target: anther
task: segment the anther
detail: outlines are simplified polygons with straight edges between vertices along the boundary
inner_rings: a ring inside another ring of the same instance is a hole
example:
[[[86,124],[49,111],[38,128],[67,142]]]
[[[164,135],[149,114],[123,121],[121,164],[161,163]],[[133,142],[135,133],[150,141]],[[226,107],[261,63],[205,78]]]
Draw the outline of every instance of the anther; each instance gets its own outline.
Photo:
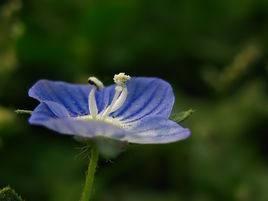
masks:
[[[89,77],[88,79],[88,83],[97,87],[97,89],[101,89],[105,86],[103,84],[98,78],[94,77]]]
[[[124,73],[120,73],[115,75],[114,74],[114,78],[113,79],[115,83],[116,84],[120,86],[125,86],[126,82],[132,78]]]

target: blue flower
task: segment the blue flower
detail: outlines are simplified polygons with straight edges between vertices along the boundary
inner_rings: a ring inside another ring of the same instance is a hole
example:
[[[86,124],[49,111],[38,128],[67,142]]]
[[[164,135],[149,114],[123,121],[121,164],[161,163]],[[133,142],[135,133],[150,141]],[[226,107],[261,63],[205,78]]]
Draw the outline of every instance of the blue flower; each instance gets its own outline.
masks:
[[[132,143],[146,144],[163,143],[168,143],[173,142],[187,138],[190,134],[189,129],[184,128],[169,119],[174,102],[174,96],[172,88],[167,82],[157,78],[137,77],[131,78],[123,73],[114,76],[115,85],[104,87],[101,81],[94,77],[90,77],[88,85],[71,84],[59,81],[40,80],[29,89],[29,96],[38,100],[40,103],[33,112],[29,120],[31,124],[44,126],[60,133],[83,138],[89,138],[104,137]]]

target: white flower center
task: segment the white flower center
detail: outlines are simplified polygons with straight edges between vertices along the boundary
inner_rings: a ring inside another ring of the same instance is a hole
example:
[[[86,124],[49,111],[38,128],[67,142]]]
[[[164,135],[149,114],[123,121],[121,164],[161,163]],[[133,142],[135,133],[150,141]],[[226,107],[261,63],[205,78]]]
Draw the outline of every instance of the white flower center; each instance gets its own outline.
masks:
[[[120,127],[124,127],[124,125],[117,119],[113,117],[109,116],[109,115],[119,109],[124,103],[127,97],[128,93],[127,86],[126,88],[126,83],[131,77],[127,75],[124,73],[119,73],[114,76],[114,81],[116,85],[115,88],[115,93],[111,103],[104,109],[100,113],[98,110],[95,96],[96,90],[100,89],[104,87],[102,82],[95,77],[90,77],[88,80],[89,84],[93,84],[93,87],[89,94],[88,99],[88,103],[89,107],[90,115],[81,116],[76,118],[83,120],[98,120],[115,125]]]

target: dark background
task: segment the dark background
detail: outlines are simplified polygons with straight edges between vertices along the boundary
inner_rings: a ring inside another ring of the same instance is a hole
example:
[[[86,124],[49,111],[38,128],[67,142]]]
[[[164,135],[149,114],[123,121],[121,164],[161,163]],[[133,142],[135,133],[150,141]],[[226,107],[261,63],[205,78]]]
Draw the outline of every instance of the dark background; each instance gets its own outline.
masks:
[[[183,125],[192,129],[192,136],[185,141],[166,145],[133,145],[115,159],[110,160],[102,159],[97,172],[95,190],[95,200],[108,201],[268,201],[268,195],[268,125],[268,63],[267,59],[268,39],[268,0],[262,0],[165,0],[97,0],[0,0],[0,187],[10,185],[28,201],[70,201],[79,200],[88,159],[81,152],[82,145],[67,136],[59,135],[44,128],[30,126],[27,122],[27,115],[17,116],[13,111],[18,108],[25,109],[33,109],[38,103],[27,97],[27,91],[33,83],[42,78],[79,83],[85,83],[88,76],[94,75],[103,80],[105,84],[111,84],[113,75],[123,71],[132,76],[157,76],[169,81],[174,88],[176,95],[174,114],[190,108],[197,110]]]

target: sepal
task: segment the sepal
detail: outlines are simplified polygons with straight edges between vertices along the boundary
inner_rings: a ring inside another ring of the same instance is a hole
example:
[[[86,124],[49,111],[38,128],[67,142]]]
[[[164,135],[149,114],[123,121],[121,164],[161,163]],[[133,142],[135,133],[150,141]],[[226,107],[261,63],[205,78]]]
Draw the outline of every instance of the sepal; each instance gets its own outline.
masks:
[[[195,111],[192,109],[191,109],[181,112],[177,115],[173,115],[173,117],[171,119],[176,122],[179,123],[183,122],[184,121],[190,117]]]

